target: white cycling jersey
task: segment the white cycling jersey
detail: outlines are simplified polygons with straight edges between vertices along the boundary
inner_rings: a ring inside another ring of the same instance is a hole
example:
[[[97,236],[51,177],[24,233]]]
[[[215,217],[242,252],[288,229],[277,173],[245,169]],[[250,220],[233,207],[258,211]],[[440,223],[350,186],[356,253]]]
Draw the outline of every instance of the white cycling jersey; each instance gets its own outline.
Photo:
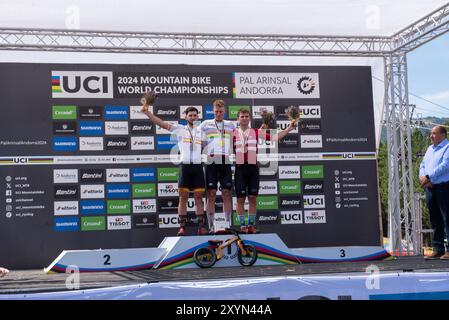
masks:
[[[232,140],[232,133],[236,126],[232,121],[225,120],[221,121],[212,120],[204,120],[198,128],[200,130],[203,142],[206,144],[205,149],[205,153],[209,156],[228,156],[232,154],[233,145]]]
[[[201,156],[202,147],[201,132],[198,127],[194,126],[193,128],[190,128],[189,125],[171,124],[170,127],[170,131],[176,135],[179,149],[181,157],[181,162],[185,164],[201,164],[202,161]]]

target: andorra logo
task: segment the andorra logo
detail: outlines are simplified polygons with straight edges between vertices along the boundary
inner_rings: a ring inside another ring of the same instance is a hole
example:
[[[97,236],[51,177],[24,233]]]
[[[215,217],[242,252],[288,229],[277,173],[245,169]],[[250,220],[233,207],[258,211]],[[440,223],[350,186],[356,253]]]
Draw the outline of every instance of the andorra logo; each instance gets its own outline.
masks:
[[[314,90],[316,86],[316,84],[314,80],[309,76],[304,76],[299,79],[297,85],[298,90],[303,94],[307,95],[312,93]]]

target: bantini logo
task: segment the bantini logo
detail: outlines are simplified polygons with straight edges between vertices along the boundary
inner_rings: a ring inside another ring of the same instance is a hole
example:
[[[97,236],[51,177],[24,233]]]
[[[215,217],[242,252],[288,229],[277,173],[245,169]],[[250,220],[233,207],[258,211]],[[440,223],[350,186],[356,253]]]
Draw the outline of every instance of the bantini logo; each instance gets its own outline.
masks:
[[[113,87],[112,72],[84,71],[52,71],[51,81],[52,89],[52,98],[113,98]]]
[[[314,90],[316,86],[316,85],[315,81],[309,76],[306,76],[302,77],[298,80],[297,87],[300,92],[307,95],[312,93]]]

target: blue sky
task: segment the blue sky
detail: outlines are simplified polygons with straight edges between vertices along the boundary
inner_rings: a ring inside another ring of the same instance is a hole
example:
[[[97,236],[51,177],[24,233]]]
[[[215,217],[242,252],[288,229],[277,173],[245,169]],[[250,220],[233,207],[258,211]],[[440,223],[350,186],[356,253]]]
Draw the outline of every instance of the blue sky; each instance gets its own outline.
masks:
[[[417,108],[416,112],[426,116],[449,117],[449,32],[416,49],[407,55],[409,72],[408,77],[409,81],[410,103],[416,104]],[[418,96],[439,105],[437,106],[431,103],[416,97],[414,95]]]

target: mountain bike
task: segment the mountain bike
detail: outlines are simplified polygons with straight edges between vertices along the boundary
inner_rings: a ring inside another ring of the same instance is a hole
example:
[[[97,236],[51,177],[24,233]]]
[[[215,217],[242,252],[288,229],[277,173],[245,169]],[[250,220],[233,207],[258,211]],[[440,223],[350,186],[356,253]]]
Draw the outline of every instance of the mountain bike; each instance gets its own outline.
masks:
[[[202,247],[198,248],[194,253],[193,258],[195,264],[202,268],[209,268],[213,266],[216,262],[222,259],[223,255],[223,249],[235,243],[236,243],[237,247],[237,256],[239,263],[243,266],[251,266],[256,262],[258,255],[256,248],[250,244],[245,244],[239,235],[239,231],[235,230],[231,228],[227,228],[226,231],[233,234],[233,236],[225,241],[221,240],[208,240],[209,245]]]

